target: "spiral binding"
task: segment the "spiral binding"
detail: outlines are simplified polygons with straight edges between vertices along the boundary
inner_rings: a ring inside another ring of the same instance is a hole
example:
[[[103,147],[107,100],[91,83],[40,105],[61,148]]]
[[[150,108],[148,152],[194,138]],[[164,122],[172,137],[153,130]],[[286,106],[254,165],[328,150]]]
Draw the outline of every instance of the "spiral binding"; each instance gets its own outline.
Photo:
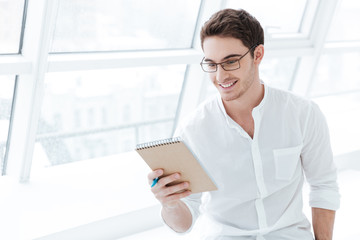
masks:
[[[151,142],[150,142],[139,144],[136,145],[136,150],[141,150],[156,147],[166,145],[177,143],[181,141],[181,138],[179,137],[174,137],[176,138],[171,138],[159,140]]]

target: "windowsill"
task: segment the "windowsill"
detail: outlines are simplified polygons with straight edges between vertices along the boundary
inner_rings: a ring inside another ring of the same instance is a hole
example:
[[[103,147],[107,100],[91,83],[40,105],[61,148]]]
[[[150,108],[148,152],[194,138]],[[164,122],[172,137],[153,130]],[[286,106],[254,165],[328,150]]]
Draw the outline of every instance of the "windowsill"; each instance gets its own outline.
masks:
[[[29,183],[21,184],[5,176],[0,178],[0,226],[7,226],[0,233],[2,239],[32,239],[97,221],[159,204],[150,192],[146,177],[150,170],[140,157],[134,152],[130,152],[98,159],[93,159],[41,169],[34,169]],[[20,234],[16,238],[14,234]]]

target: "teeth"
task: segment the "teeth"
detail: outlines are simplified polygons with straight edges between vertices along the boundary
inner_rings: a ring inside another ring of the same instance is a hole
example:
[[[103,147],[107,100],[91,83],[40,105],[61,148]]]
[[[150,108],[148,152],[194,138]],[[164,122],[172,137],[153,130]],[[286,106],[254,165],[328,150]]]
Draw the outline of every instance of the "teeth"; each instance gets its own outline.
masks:
[[[237,81],[231,83],[224,85],[226,84],[218,84],[225,88],[227,88],[235,84],[236,82]]]

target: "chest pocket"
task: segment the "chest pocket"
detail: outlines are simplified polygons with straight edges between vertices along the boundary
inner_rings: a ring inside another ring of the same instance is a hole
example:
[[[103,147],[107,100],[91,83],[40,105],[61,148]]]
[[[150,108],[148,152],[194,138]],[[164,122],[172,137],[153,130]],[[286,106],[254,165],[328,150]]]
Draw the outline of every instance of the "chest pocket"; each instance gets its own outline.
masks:
[[[294,174],[296,168],[300,161],[300,156],[302,148],[302,145],[297,146],[288,148],[274,149],[273,152],[275,164],[275,171],[276,179],[283,180],[290,180]]]

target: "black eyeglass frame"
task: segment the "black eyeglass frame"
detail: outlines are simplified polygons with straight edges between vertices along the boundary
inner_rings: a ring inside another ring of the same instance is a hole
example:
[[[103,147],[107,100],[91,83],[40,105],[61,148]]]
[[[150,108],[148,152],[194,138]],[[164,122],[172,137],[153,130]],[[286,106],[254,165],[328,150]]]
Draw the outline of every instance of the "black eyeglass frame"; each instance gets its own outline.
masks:
[[[233,61],[237,61],[238,63],[238,67],[230,70],[225,69],[223,65],[224,64],[231,60],[227,60],[219,63],[212,63],[210,64],[215,64],[216,68],[214,71],[207,71],[203,68],[203,64],[208,64],[210,63],[205,63],[203,62],[205,58],[204,56],[202,60],[200,63],[201,67],[204,72],[211,73],[217,72],[218,68],[218,64],[219,65],[223,68],[224,71],[233,71],[239,69],[240,69],[241,65],[240,64],[240,60],[246,56],[252,49],[258,46],[258,44],[257,44],[255,45],[254,45],[250,48],[249,49],[246,53],[237,59],[232,60]]]

